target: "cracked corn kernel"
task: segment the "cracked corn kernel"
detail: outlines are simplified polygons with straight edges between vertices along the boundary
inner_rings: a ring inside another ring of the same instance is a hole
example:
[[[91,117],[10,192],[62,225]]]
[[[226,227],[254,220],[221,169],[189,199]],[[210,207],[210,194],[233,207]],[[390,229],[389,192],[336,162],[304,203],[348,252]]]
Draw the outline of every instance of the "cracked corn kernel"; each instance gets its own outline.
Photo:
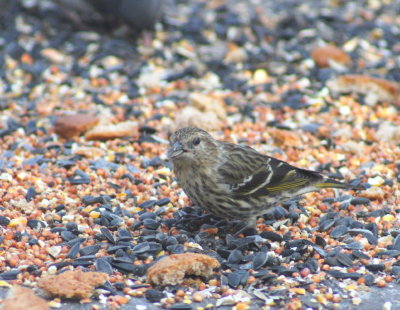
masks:
[[[201,302],[203,301],[203,297],[201,293],[196,292],[196,293],[193,294],[193,298],[192,298],[194,302]]]
[[[360,305],[362,301],[361,298],[357,297],[355,297],[352,299],[352,303],[355,305]]]
[[[236,310],[245,310],[249,309],[249,305],[243,302],[240,302],[236,304]]]
[[[16,218],[11,220],[8,225],[8,227],[14,227],[22,225],[20,226],[26,226],[27,222],[27,218],[23,217],[19,217],[21,218]]]
[[[293,288],[292,291],[293,292],[297,294],[299,294],[304,295],[306,292],[307,291],[303,288]]]

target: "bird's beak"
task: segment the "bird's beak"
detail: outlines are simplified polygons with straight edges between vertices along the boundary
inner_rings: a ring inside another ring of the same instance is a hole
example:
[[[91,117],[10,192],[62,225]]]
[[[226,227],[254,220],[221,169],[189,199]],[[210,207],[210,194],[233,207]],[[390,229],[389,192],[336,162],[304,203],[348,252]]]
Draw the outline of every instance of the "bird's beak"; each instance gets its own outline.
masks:
[[[179,142],[175,142],[170,148],[168,151],[168,155],[167,153],[169,159],[172,159],[177,157],[184,153],[184,149],[181,143]]]

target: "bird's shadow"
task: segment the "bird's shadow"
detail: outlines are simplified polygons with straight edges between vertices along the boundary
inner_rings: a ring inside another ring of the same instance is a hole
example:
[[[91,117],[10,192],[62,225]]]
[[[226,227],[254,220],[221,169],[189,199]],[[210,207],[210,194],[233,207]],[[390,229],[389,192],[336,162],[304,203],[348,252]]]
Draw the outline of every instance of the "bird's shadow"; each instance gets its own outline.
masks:
[[[246,221],[219,218],[207,213],[203,213],[203,210],[199,207],[193,206],[191,207],[186,207],[176,212],[174,216],[177,219],[173,226],[177,229],[186,233],[192,235],[202,232],[213,234],[220,237],[225,237],[228,235],[232,235],[235,237],[245,237],[260,234],[256,227],[251,226],[250,227]],[[284,202],[283,207],[279,206],[273,207],[269,210],[261,217],[263,220],[265,225],[271,225],[277,221],[277,220],[288,219],[294,224],[297,220],[296,214],[292,210],[295,208],[299,209],[305,212],[304,208],[298,205],[299,199]]]

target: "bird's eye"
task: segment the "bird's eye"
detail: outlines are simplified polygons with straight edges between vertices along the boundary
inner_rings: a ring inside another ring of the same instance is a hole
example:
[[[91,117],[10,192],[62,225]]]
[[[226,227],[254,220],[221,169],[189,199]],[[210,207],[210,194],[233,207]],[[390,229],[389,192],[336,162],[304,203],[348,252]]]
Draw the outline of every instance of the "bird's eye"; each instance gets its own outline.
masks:
[[[200,140],[201,141],[199,137],[197,137],[193,139],[193,145],[195,145],[195,146],[200,144]]]

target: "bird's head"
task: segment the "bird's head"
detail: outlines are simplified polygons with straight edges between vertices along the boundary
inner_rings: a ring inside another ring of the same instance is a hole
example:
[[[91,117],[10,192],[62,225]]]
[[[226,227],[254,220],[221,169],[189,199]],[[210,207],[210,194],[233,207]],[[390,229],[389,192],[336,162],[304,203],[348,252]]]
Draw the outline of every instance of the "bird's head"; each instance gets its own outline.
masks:
[[[216,159],[217,151],[217,141],[212,138],[212,136],[205,131],[201,129],[193,127],[186,127],[176,131],[170,138],[170,147],[168,151],[168,158],[175,164],[179,163],[196,164],[203,164],[211,160]]]

